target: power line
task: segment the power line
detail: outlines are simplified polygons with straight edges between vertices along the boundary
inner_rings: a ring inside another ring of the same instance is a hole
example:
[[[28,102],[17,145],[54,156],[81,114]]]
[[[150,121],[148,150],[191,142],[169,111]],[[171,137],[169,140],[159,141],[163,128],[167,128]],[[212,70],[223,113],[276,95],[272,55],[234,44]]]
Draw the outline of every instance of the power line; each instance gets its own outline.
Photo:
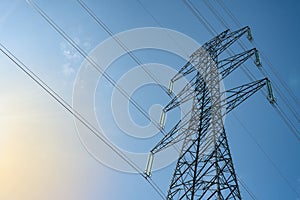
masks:
[[[212,26],[205,18],[196,7],[193,3],[188,0],[183,0],[183,1],[195,16],[208,30],[210,33],[215,34],[216,32],[214,28]],[[292,123],[291,124],[287,123],[291,120],[284,118],[288,116],[284,115],[279,115],[287,126],[295,135],[299,135],[299,133]],[[241,68],[248,77],[249,79],[253,81],[255,79],[253,74],[246,68],[243,67],[243,64]],[[231,49],[229,49],[229,54],[232,55],[233,53]],[[264,96],[266,96],[264,92],[262,91],[261,91]],[[279,106],[278,103],[277,106]],[[212,28],[209,28],[210,27]]]
[[[296,137],[298,141],[300,137],[300,134],[296,127],[294,126],[292,122],[289,118],[285,113],[286,112],[282,111],[279,104],[277,104],[273,106],[276,111],[279,115],[283,121]],[[273,85],[276,92],[283,101],[283,102],[288,108],[291,111],[292,115],[297,119],[298,123],[300,120],[299,116],[295,109],[293,108],[285,97],[280,90],[280,89],[274,81],[272,84]],[[217,10],[213,9],[213,8],[208,1],[204,0],[204,1],[213,14],[216,15],[219,20],[221,20],[221,23],[225,25],[226,27],[230,27],[229,26],[223,18],[219,15]],[[271,77],[270,76],[263,68],[258,68],[260,69],[259,71],[265,76]],[[242,42],[238,41],[238,43],[243,50],[246,50],[246,48],[244,44]],[[232,13],[230,11],[230,15],[232,15],[232,19],[234,17]],[[235,18],[235,22],[239,20]],[[240,25],[240,23],[237,24]]]
[[[78,45],[77,45],[75,41],[70,38],[67,33],[54,22],[40,7],[34,2],[30,0],[26,1],[33,7],[33,9],[37,11],[49,24],[54,30],[58,33],[74,48],[98,71],[103,74],[104,78],[108,80],[129,102],[132,103],[135,108],[145,117],[154,124],[155,127],[158,128],[163,135],[166,135],[165,130],[160,128],[160,126],[158,122],[150,117],[144,109],[132,98],[128,95],[126,91],[125,91],[115,83],[115,81],[104,71],[101,68],[82,48]],[[106,26],[105,26],[108,31],[109,31],[108,27]],[[174,148],[178,151],[179,151],[175,146]],[[126,46],[121,47],[126,49]],[[111,30],[110,33],[112,33]],[[119,44],[122,45],[122,43]],[[158,84],[161,86],[159,83]]]
[[[159,125],[158,124],[155,120],[151,120],[151,119],[146,113],[134,100],[135,99],[130,99],[129,95],[120,87],[116,84],[112,78],[104,71],[103,71],[97,63],[91,58],[88,55],[80,46],[76,44],[76,42],[69,37],[67,33],[65,33],[63,29],[62,29],[44,12],[37,4],[30,0],[27,1],[27,2],[54,28],[56,32],[57,32],[74,48],[98,71],[103,74],[106,79],[114,86],[118,89],[118,91],[128,99],[142,114],[150,120],[157,123],[154,123],[155,126],[160,129]],[[106,32],[108,32],[112,37],[112,33],[106,25],[95,15],[92,12],[82,1],[78,1],[83,8],[96,20],[98,24],[104,28]],[[124,50],[134,59],[137,63],[142,65],[139,60],[135,57],[117,37],[113,37]],[[148,73],[151,77],[151,78],[155,80],[155,78]],[[165,134],[163,129],[161,132]],[[158,82],[157,79],[156,82]]]
[[[153,19],[159,26],[162,26],[159,22],[151,13],[139,0],[137,0],[142,7]],[[244,182],[243,181],[242,185],[245,189],[253,199],[256,199],[254,195],[249,191],[249,187],[248,189]],[[95,15],[93,14],[92,14],[94,19],[97,20],[95,21],[100,21],[96,19],[95,19]],[[86,8],[86,7],[85,5],[85,9],[89,12],[92,12],[90,11]],[[111,36],[113,35],[111,34],[110,34]],[[100,22],[99,24],[101,25]],[[80,0],[79,2],[81,2]],[[242,181],[241,179],[240,181]]]
[[[267,65],[280,82],[281,84],[286,90],[298,106],[299,107],[300,107],[300,103],[296,96],[285,83],[281,78],[280,76],[273,65],[270,61],[269,59],[264,52],[264,51],[261,50],[261,54],[263,59],[264,59],[267,64]],[[223,9],[227,14],[234,22],[238,27],[241,27],[241,23],[239,21],[225,4],[220,0],[216,0],[216,1]],[[259,47],[259,46],[254,40],[255,45]]]
[[[235,23],[237,26],[242,26],[242,25],[239,21],[233,14],[226,6],[221,0],[216,0],[218,4],[219,3],[223,9],[223,11],[224,9],[226,13],[227,11],[227,13]]]
[[[126,45],[123,50],[125,50],[136,62],[142,66],[144,65],[134,56],[134,53],[132,57],[130,53],[132,53],[127,51],[128,49],[126,51]],[[148,71],[144,71],[152,78],[150,73],[150,75],[146,72]],[[79,2],[83,2],[81,0],[77,0]],[[166,89],[162,87],[165,92],[166,90]],[[121,45],[119,46],[122,46],[122,42]],[[117,38],[116,42],[118,40]],[[74,44],[76,44],[75,42]]]
[[[109,145],[109,142],[102,138],[97,129],[94,127],[86,120],[75,110],[65,101],[56,93],[50,88],[37,76],[31,71],[29,69],[1,44],[1,51],[15,63],[19,67],[31,78],[40,86],[45,90],[68,111],[73,115],[91,131],[100,139],[106,144]],[[116,85],[114,81],[106,72],[102,72],[101,69],[94,60],[87,56],[87,55],[68,35],[59,27],[44,13],[42,9],[38,7],[35,3],[30,0],[26,1],[58,32],[83,56],[95,67],[98,71],[103,73],[104,77],[112,84],[126,97],[126,92]],[[127,163],[148,181],[151,185],[158,193],[164,199],[164,196],[162,192],[152,180],[145,176],[142,170],[138,168],[139,167],[128,158]],[[136,102],[132,99],[128,98],[129,101],[146,117],[151,120],[147,114],[145,114],[146,112],[142,110]],[[120,157],[124,159],[125,158],[121,156],[126,156],[116,148],[114,146],[110,146]],[[159,125],[156,126],[159,127]]]
[[[252,199],[256,199],[255,195],[253,194],[247,186],[246,183],[244,183],[240,177],[238,177],[239,181],[240,181],[243,188],[245,189]],[[144,10],[151,16],[155,23],[156,23],[160,26],[162,26],[159,22],[151,13],[139,0],[137,0]],[[201,14],[198,18],[200,20],[202,20]],[[188,4],[186,3],[188,2],[184,2],[189,6],[190,6],[191,9],[192,7],[192,6]],[[199,12],[196,12],[197,10],[193,13],[197,14]],[[205,20],[202,21],[205,23]],[[207,27],[209,27],[208,25]],[[211,32],[212,34],[212,31]]]
[[[188,0],[183,0],[183,1],[192,12],[195,16],[206,28],[211,34],[215,34],[215,32],[216,32],[211,24],[206,20],[204,16],[200,14],[199,10],[193,5],[193,3]],[[291,122],[283,112],[282,114],[282,111],[274,105],[273,107],[278,109],[275,109],[280,115],[283,120],[289,128],[295,135],[298,140],[299,140],[298,132],[295,128]],[[226,24],[226,22],[223,18],[218,15],[217,16],[217,17],[225,27],[229,28],[228,24]],[[254,78],[250,71],[246,72],[248,71],[243,70],[250,79]],[[281,173],[281,175],[288,184],[290,188],[291,185],[287,180]],[[249,193],[249,189],[246,189],[247,193],[253,198],[253,195],[250,191]],[[204,0],[205,4],[207,2]],[[292,190],[294,191],[293,187]],[[229,52],[232,53],[232,51]]]
[[[298,113],[297,112],[292,106],[289,102],[289,101],[281,91],[278,85],[274,82],[272,82],[272,84],[274,87],[275,91],[281,99],[283,102],[291,112],[291,113],[295,118],[298,122],[300,122],[300,118]],[[266,76],[266,75],[270,76],[263,68],[259,68],[261,73]],[[279,108],[278,102],[277,105]],[[299,133],[300,132],[296,131],[297,132]],[[296,129],[295,126],[294,128]],[[299,135],[300,138],[300,133]]]
[[[286,124],[290,129],[295,136],[298,141],[300,142],[300,134],[299,132],[295,127],[291,121],[281,109],[281,108],[275,105],[273,105],[274,108],[277,113],[279,114]]]
[[[51,26],[74,48],[98,71],[103,74],[106,79],[114,86],[118,89],[118,91],[130,101],[146,118],[153,122],[156,127],[161,130],[164,135],[166,134],[164,130],[160,128],[157,122],[147,115],[145,111],[138,104],[135,100],[130,98],[128,94],[122,88],[118,86],[112,78],[104,71],[100,67],[93,59],[89,57],[87,53],[69,37],[67,33],[66,33],[35,3],[30,0],[28,2]],[[99,19],[86,4],[79,0],[77,0],[78,2],[88,13],[97,23],[99,25],[120,45],[123,50],[127,52],[134,61],[143,68],[143,69],[166,93],[170,95],[166,89],[162,87],[158,80],[149,72],[147,70],[141,62],[126,46],[126,45],[121,42],[118,37],[114,36],[111,30],[106,26],[104,22]],[[163,193],[159,187],[155,183],[151,183],[153,187],[155,187],[161,194]],[[153,179],[148,178],[148,182]],[[88,151],[89,155],[92,153]],[[176,147],[174,148],[179,151]],[[93,155],[91,156],[96,158]]]
[[[210,10],[214,13],[216,17],[222,24],[222,25],[228,29],[230,29],[230,27],[226,22],[223,17],[219,15],[219,14],[209,2],[205,0],[203,0],[203,1]]]
[[[183,0],[184,3],[189,9],[192,13],[204,27],[208,30],[211,35],[215,35],[216,33],[216,31],[199,11],[193,4],[193,3],[188,0]],[[249,194],[252,199],[255,199],[255,197],[247,186],[245,182],[241,183],[241,184],[243,188],[244,187],[246,192]],[[251,81],[253,78],[243,67],[242,69]],[[231,52],[228,53],[232,54]]]
[[[262,58],[270,69],[271,71],[276,77],[287,92],[292,98],[298,107],[300,107],[300,103],[299,98],[298,100],[296,96],[292,91],[282,79],[279,74],[277,70],[276,72],[276,69],[271,62],[264,52],[265,51],[261,51],[261,56]],[[260,48],[260,45],[255,41],[253,41],[255,45],[259,48]]]
[[[236,175],[237,177],[239,182],[241,185],[253,200],[257,200],[257,198],[247,185],[243,180],[237,173]]]
[[[189,9],[192,13],[198,20],[199,21],[200,21],[203,26],[204,24],[204,27],[208,30],[211,35],[215,35],[216,33],[216,31],[205,18],[193,4],[188,0],[182,0],[183,2]]]
[[[118,85],[113,79],[107,72],[103,71],[97,62],[93,59],[78,45],[77,45],[75,41],[71,39],[71,37],[61,28],[39,7],[36,3],[31,0],[27,0],[30,6],[31,5],[33,9],[39,13],[49,24],[54,30],[58,33],[75,49],[79,52],[81,56],[82,56],[99,72],[103,74],[104,78],[118,90],[129,102],[133,104],[133,105],[142,115],[148,119],[148,120],[153,122],[154,126],[160,130],[161,129],[158,122],[150,117],[148,114],[134,99],[130,97],[126,91],[122,88],[118,86]],[[161,130],[162,133],[165,134],[164,130]]]
[[[300,197],[300,195],[297,191],[292,185],[289,181],[284,175],[280,169],[277,165],[271,158],[261,145],[259,143],[252,133],[247,128],[237,116],[234,112],[233,114],[234,118],[238,121],[241,126],[251,139],[252,139],[259,149],[271,164],[273,167],[290,188],[298,197],[299,199]]]
[[[240,124],[252,139],[263,153],[267,158],[272,165],[276,170],[281,177],[295,194],[300,198],[299,194],[291,184],[274,162],[268,155],[250,132],[237,117],[234,113],[234,117],[237,119]],[[300,135],[299,133],[291,121],[286,115],[280,108],[279,106],[273,105],[275,111],[279,114],[286,124],[294,134],[298,141],[300,141]],[[223,17],[219,15],[217,11],[213,8],[207,0],[203,0],[208,7],[215,15],[218,19],[225,27],[229,28],[229,26],[226,22]],[[234,21],[236,21],[238,26],[241,26],[237,19],[232,14],[229,9],[228,9],[230,13],[233,17]],[[238,44],[245,50],[245,44],[244,46],[242,42]],[[262,71],[261,71],[264,76],[266,76],[266,74]],[[269,65],[271,64],[271,63],[268,59]],[[216,0],[220,3],[221,1]]]
[[[90,8],[87,7],[87,5],[85,5],[82,1],[78,0],[77,2],[81,3],[80,4],[90,15],[110,36],[114,37],[114,38],[123,49],[126,50],[127,53],[130,54],[131,57],[138,63],[139,63],[139,59],[138,61],[137,58],[132,54],[128,50],[124,45],[118,38],[113,35],[113,34],[105,24],[92,12]],[[153,15],[151,15],[154,20],[158,23],[157,19],[156,21]],[[141,3],[140,1],[140,4],[144,7],[142,8],[146,9]]]
[[[288,108],[291,112],[293,116],[297,119],[298,122],[300,122],[300,118],[299,115],[294,108],[290,104],[285,96],[281,91],[276,82],[273,82],[272,85],[273,85],[276,92],[280,97],[283,101],[283,102]],[[212,5],[209,1],[205,0],[204,1],[204,2],[209,9],[223,25],[224,27],[229,28],[230,28],[229,24],[228,23],[227,24],[225,20],[219,13]],[[269,77],[271,76],[263,69],[265,68],[259,67],[260,71],[265,77],[266,75]],[[239,46],[244,50],[246,50],[246,46],[242,41],[238,41]],[[257,46],[255,40],[253,40],[253,41],[258,48],[259,48],[258,44]],[[261,50],[260,49],[260,54],[264,53]],[[268,61],[269,65],[271,64],[269,60]],[[281,84],[285,87],[286,87],[285,84]],[[265,58],[266,58],[264,54],[263,54]],[[253,58],[252,58],[253,60],[255,59]],[[282,83],[281,79],[280,80]],[[271,67],[270,69],[272,69]],[[279,77],[278,78],[279,80]]]
[[[298,107],[300,107],[300,103],[296,96],[295,95],[286,84],[282,79],[271,62],[262,49],[260,49],[260,53],[262,58],[265,62],[271,71],[279,81],[279,82],[286,91],[294,101]],[[215,1],[222,7],[222,8],[226,13],[233,21],[236,25],[236,26],[240,27],[242,26],[240,22],[239,21],[230,10],[222,1],[218,0]],[[290,106],[288,105],[287,105],[289,109],[293,112],[293,114],[299,122],[299,116],[295,110],[291,110]],[[285,97],[285,96],[280,94],[286,105],[288,102]],[[253,42],[256,47],[260,48],[259,44],[254,40]],[[208,4],[210,3],[208,1],[204,1]],[[278,88],[277,86],[278,90],[280,90],[279,86]]]
[[[158,26],[162,28],[164,27],[159,21],[150,11],[140,0],[137,0],[137,1],[144,10],[153,20]],[[171,40],[173,40],[174,44],[176,44],[178,48],[182,50],[185,54],[186,56],[190,56],[181,45],[177,42],[177,40],[172,37],[173,36],[168,33],[170,32],[165,31],[167,35],[168,35]]]
[[[132,52],[130,50],[119,38],[116,34],[115,36],[114,34],[108,26],[92,11],[90,7],[89,7],[81,0],[77,0],[77,1],[80,5],[96,22],[101,28],[105,30],[105,32],[109,34],[128,55],[135,61],[152,80],[170,97],[174,96],[173,95],[173,93],[170,93],[166,88],[162,86],[161,82],[156,78],[154,74],[153,74],[145,68],[145,64],[142,63],[136,55]],[[165,31],[170,38],[179,46],[180,46],[170,35],[167,31]],[[167,135],[166,134],[164,131],[164,129],[160,129],[162,128],[155,126],[158,127],[163,134],[163,135]],[[175,145],[174,148],[179,154],[180,152],[180,151]],[[143,7],[143,5],[139,0],[139,2]],[[185,115],[184,111],[181,112]],[[185,51],[186,55],[188,54]],[[145,7],[142,8],[146,9]],[[153,16],[152,16],[153,18],[155,17]],[[158,124],[157,121],[156,124]]]
[[[257,199],[253,193],[251,191],[244,181],[242,181],[242,180],[239,176],[237,177],[242,186],[250,196],[253,199]],[[198,10],[196,9],[191,5],[184,1],[185,4],[191,8],[189,9],[192,9],[194,14],[196,14],[198,19],[199,20],[201,20],[205,25],[205,19],[203,19],[203,16],[199,13],[201,12],[197,12]],[[142,7],[151,17],[154,21],[156,23],[160,26],[162,26],[159,22],[151,13],[142,3],[141,1],[137,0]],[[212,32],[212,30],[209,29],[210,26],[208,25],[206,26],[208,30],[210,30],[210,33],[214,34],[213,33],[214,30],[215,33],[214,29]],[[213,29],[214,28],[212,26],[211,29]],[[197,13],[198,14],[200,15],[198,17]]]
[[[200,12],[194,4],[188,0],[182,0],[184,3],[198,20],[201,24],[205,26],[205,27],[209,32],[212,35],[216,35],[217,33],[217,32],[214,28],[206,19]],[[241,68],[249,79],[252,81],[256,80],[255,79],[253,74],[245,67],[244,68],[244,63],[241,67]],[[234,55],[234,52],[229,48],[230,49],[226,49],[226,50],[230,56]]]
[[[98,17],[97,16],[82,0],[76,0],[85,11],[97,22],[97,24],[105,30],[118,44],[140,67],[141,65],[141,67],[146,74],[157,83],[162,90],[169,95],[170,95],[165,87],[163,87],[159,80],[149,71],[145,68],[145,64],[144,64],[140,61],[138,57],[136,57],[134,53],[132,53],[124,43],[115,35],[114,34],[106,24]]]
[[[142,170],[133,162],[121,151],[112,144],[102,136],[98,129],[97,129],[87,120],[76,110],[69,104],[57,93],[51,88],[40,78],[34,72],[30,70],[30,68],[21,61],[2,44],[0,42],[0,51],[7,57],[22,71],[32,80],[47,93],[57,102],[65,109],[84,125],[87,128],[99,139],[112,150],[124,161],[135,170],[140,175],[147,180],[156,192],[164,199],[164,195],[161,190],[157,187],[156,183],[151,179],[148,179],[144,174]]]

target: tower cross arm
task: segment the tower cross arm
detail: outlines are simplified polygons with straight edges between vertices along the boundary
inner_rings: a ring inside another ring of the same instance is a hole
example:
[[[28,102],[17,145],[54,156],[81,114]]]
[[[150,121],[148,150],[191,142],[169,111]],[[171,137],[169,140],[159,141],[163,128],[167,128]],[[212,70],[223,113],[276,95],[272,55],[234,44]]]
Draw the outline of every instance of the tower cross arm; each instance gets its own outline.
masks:
[[[249,25],[238,30],[232,32],[231,33],[229,29],[221,33],[209,41],[204,44],[201,48],[196,51],[191,55],[191,59],[193,59],[193,57],[197,57],[198,54],[197,51],[202,51],[202,48],[206,49],[205,50],[214,54],[213,57],[217,57],[219,55],[224,51],[231,45],[245,34],[247,34],[247,38],[250,40],[252,40],[252,38],[250,29]]]
[[[268,92],[268,96],[267,97],[270,103],[273,104],[275,101],[273,95],[272,90],[269,89],[270,81],[268,78],[263,78],[263,79],[248,83],[238,87],[236,87],[226,91],[226,102],[224,99],[221,106],[226,108],[226,113],[228,113],[232,110],[238,106],[243,102],[262,88],[266,85],[267,85]]]
[[[257,55],[258,50],[255,48],[252,49],[248,50],[230,57],[224,59],[219,61],[218,64],[218,66],[222,79],[226,78],[227,76],[241,65],[250,58],[254,55]]]

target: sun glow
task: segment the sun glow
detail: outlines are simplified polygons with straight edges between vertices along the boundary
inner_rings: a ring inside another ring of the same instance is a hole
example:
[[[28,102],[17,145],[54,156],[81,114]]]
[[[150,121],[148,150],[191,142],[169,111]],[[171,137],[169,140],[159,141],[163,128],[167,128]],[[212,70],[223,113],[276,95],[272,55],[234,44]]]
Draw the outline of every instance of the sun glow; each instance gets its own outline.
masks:
[[[37,100],[30,99],[24,100],[24,96],[13,96],[7,97],[3,96],[0,102],[0,195],[0,199],[7,200],[21,200],[56,199],[76,199],[76,197],[71,197],[75,186],[71,184],[74,182],[74,175],[78,169],[73,167],[74,162],[80,162],[76,156],[76,150],[70,148],[68,141],[73,139],[67,138],[71,135],[75,138],[77,137],[66,127],[71,126],[67,123],[72,121],[65,118],[66,114],[63,110],[56,107],[48,101],[48,107],[43,104],[37,105],[33,103]],[[66,126],[56,123],[62,120]]]

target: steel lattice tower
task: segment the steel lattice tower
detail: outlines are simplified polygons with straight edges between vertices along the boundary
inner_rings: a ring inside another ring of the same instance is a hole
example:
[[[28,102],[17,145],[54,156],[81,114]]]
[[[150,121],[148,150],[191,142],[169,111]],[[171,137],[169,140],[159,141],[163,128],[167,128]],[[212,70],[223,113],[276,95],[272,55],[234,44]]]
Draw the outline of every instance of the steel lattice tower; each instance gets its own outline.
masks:
[[[169,92],[172,93],[173,84],[180,78],[189,76],[189,83],[183,87],[181,91],[171,100],[163,110],[160,122],[160,124],[163,129],[166,113],[188,101],[192,101],[192,106],[190,110],[163,138],[151,151],[145,173],[150,177],[154,154],[180,142],[182,146],[166,199],[186,199],[190,200],[199,199],[241,199],[241,196],[229,148],[223,121],[223,116],[228,113],[264,86],[267,85],[268,93],[268,98],[271,104],[275,102],[272,91],[270,81],[266,78],[249,83],[223,92],[220,87],[220,81],[226,77],[243,63],[253,56],[257,67],[261,66],[259,58],[258,51],[254,48],[221,60],[218,59],[220,55],[224,51],[246,33],[249,40],[253,40],[251,34],[249,27],[245,27],[233,32],[226,30],[206,43],[191,55],[189,60],[171,80],[170,85]]]

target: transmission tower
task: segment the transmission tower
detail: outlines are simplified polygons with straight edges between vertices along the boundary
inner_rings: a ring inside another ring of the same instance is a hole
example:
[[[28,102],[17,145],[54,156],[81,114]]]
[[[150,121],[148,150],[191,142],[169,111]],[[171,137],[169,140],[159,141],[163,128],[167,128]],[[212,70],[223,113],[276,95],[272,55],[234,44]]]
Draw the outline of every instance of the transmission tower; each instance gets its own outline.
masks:
[[[257,67],[261,66],[258,52],[255,48],[223,59],[219,60],[220,54],[244,35],[250,40],[252,40],[251,32],[249,27],[245,27],[235,31],[226,30],[209,41],[191,55],[189,60],[170,81],[169,93],[172,94],[173,84],[179,79],[185,77],[189,77],[189,81],[181,90],[164,108],[161,116],[160,123],[161,128],[164,128],[166,113],[179,106],[189,101],[193,102],[191,108],[185,115],[163,138],[150,152],[145,174],[150,178],[154,155],[157,153],[176,144],[182,145],[176,166],[167,195],[166,199],[186,199],[190,200],[199,199],[241,199],[241,196],[224,127],[223,117],[260,89],[266,85],[268,90],[267,97],[271,104],[275,103],[270,81],[266,78],[242,85],[223,92],[219,83],[249,58],[253,57]]]

